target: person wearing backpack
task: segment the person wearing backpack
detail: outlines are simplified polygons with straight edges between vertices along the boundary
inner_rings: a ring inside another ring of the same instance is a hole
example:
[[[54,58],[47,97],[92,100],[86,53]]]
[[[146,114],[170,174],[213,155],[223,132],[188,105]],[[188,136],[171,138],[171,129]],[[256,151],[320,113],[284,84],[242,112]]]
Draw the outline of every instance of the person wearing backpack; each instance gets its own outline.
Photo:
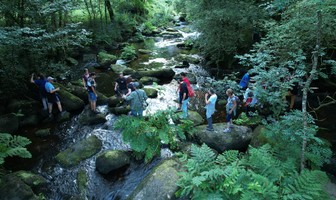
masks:
[[[223,132],[226,133],[232,132],[231,131],[232,126],[233,128],[232,118],[235,114],[236,116],[237,100],[238,97],[235,96],[232,89],[228,89],[226,92],[227,97],[228,96],[227,100],[226,109],[226,117],[227,127],[225,128]]]
[[[131,111],[131,115],[134,116],[139,116],[139,117],[143,116],[143,112],[145,108],[143,107],[144,103],[148,98],[145,91],[141,89],[138,89],[140,85],[138,82],[135,82],[132,84],[134,89],[128,96],[124,95],[122,96],[126,101],[130,102]]]
[[[180,86],[179,99],[181,101],[179,101],[181,105],[181,108],[183,112],[183,118],[187,118],[188,116],[188,105],[189,99],[187,83],[184,82],[182,78],[180,78],[179,81]]]
[[[188,97],[192,97],[193,95],[193,93],[189,79],[187,78],[186,73],[182,72],[181,73],[181,78],[184,83],[186,83],[188,91]],[[181,98],[179,95],[179,105],[177,109],[177,111],[181,111],[182,109],[181,110],[182,106]],[[177,91],[178,92],[180,93],[181,89],[181,86],[180,83]],[[191,94],[192,92],[192,96]]]
[[[46,93],[45,85],[47,81],[42,73],[37,76],[37,79],[34,79],[34,74],[35,76],[34,72],[31,76],[31,80],[30,81],[38,86],[39,92],[40,97],[42,102],[43,107],[43,111],[46,111],[48,108],[47,91]]]

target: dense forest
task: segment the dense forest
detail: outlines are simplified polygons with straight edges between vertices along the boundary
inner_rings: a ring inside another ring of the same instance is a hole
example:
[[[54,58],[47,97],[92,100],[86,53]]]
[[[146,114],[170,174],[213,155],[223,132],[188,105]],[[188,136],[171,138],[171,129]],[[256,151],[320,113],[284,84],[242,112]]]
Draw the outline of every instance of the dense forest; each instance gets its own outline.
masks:
[[[261,142],[248,148],[245,152],[230,150],[217,153],[204,144],[199,146],[192,145],[189,152],[177,153],[180,170],[177,185],[176,198],[209,199],[333,199],[325,190],[327,183],[335,183],[336,176],[322,169],[335,158],[335,139],[326,140],[318,136],[319,127],[317,123],[321,118],[318,111],[335,106],[336,99],[336,2],[332,0],[216,0],[209,1],[195,0],[5,0],[0,0],[0,103],[0,115],[21,114],[19,110],[13,111],[10,106],[14,100],[31,99],[39,100],[35,89],[29,81],[32,73],[40,73],[58,78],[60,84],[76,81],[88,63],[103,71],[117,60],[131,61],[137,58],[133,43],[142,42],[145,37],[155,36],[161,32],[178,25],[178,22],[188,22],[192,30],[198,32],[198,37],[186,40],[183,44],[197,50],[203,56],[202,65],[218,80],[210,85],[217,90],[220,96],[228,86],[239,90],[234,78],[237,72],[249,70],[256,84],[259,100],[268,111],[259,122],[245,122],[251,120],[241,117],[242,125],[248,125],[254,128],[258,125],[263,124],[263,132],[258,138]],[[186,120],[175,126],[169,123],[175,114],[169,111],[163,111],[150,116],[146,120],[120,117],[115,124],[116,128],[124,128],[123,136],[131,146],[137,157],[149,162],[160,153],[160,146],[162,141],[179,151],[179,142],[193,137],[195,128],[191,122]],[[24,137],[1,133],[0,140],[0,165],[2,169],[6,157],[12,156],[31,157],[25,146],[31,143]],[[282,96],[296,84],[300,86],[301,96],[300,101],[295,110],[288,110],[288,105]],[[83,54],[98,55],[93,59],[84,59]],[[0,178],[6,177],[6,171],[1,169]],[[113,63],[103,60],[109,55]]]

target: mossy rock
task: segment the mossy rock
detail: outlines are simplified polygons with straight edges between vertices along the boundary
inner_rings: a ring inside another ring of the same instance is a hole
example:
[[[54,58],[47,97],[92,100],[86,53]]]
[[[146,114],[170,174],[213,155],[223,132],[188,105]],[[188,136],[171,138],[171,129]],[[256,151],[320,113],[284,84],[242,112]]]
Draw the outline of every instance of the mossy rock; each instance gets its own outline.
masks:
[[[36,131],[35,134],[36,136],[43,137],[49,136],[51,134],[50,129],[51,128],[47,128],[45,129],[41,129]]]
[[[107,68],[112,64],[116,63],[117,59],[117,56],[116,56],[112,54],[110,54],[105,51],[101,51],[100,53],[99,51],[97,58],[98,58],[98,62],[100,66],[100,67],[105,68]]]
[[[14,173],[14,175],[16,175],[18,177],[25,183],[31,187],[39,187],[43,185],[47,184],[47,180],[43,177],[41,176],[28,171],[24,171],[22,170]]]
[[[24,117],[29,117],[34,114],[38,115],[42,109],[42,105],[38,101],[32,100],[14,100],[8,105],[7,110],[12,113],[19,113]]]
[[[86,111],[86,113],[81,115],[79,119],[79,123],[82,125],[92,125],[105,123],[107,121],[104,114],[95,114],[90,112],[92,111]]]
[[[89,137],[72,145],[72,146],[61,152],[57,154],[56,159],[63,167],[71,167],[77,165],[82,161],[92,156],[97,153],[101,150],[102,144],[101,140],[99,140],[97,136],[93,135]]]
[[[140,80],[141,83],[145,85],[152,85],[154,82],[157,83],[159,82],[159,79],[155,77],[150,77],[144,76],[146,77],[142,77]]]
[[[12,173],[1,178],[0,183],[0,189],[1,199],[6,200],[37,200],[39,199],[34,193],[31,188],[18,177]]]
[[[135,200],[152,199],[159,200],[176,199],[175,193],[179,189],[176,183],[179,179],[178,170],[180,167],[176,161],[172,159],[167,160],[163,160],[156,168],[152,170],[150,174],[146,176],[144,180],[140,183],[127,199],[128,200]]]
[[[151,50],[143,49],[138,49],[138,52],[142,54],[150,54],[153,52]]]
[[[96,90],[101,93],[107,97],[114,95],[114,87],[115,81],[109,74],[105,73],[98,73],[96,79],[95,78],[97,85],[97,86]],[[98,93],[98,97],[99,99],[99,95]]]
[[[74,66],[78,65],[78,61],[76,59],[69,57],[65,59],[67,60],[66,61],[69,65]]]
[[[63,110],[70,111],[68,112],[77,111],[83,109],[83,108],[85,104],[83,100],[69,92],[68,89],[63,86],[59,84],[54,84],[55,88],[60,87],[60,89],[57,93],[59,94],[61,103]]]
[[[117,107],[113,107],[109,109],[110,112],[116,115],[120,115],[124,114],[127,115],[130,111],[130,106],[121,106]]]
[[[201,60],[199,59],[201,58],[193,57],[192,55],[180,54],[179,55],[175,57],[175,60],[179,62],[187,61],[188,63],[195,64],[199,64]]]
[[[111,150],[104,152],[97,157],[96,162],[96,170],[102,174],[107,174],[113,171],[121,168],[125,166],[130,164],[130,156],[128,152],[120,150]]]
[[[146,93],[146,95],[150,98],[156,98],[158,95],[158,91],[156,89],[152,88],[143,88],[143,89]]]
[[[123,103],[124,101],[125,100],[120,97],[113,96],[108,99],[108,103],[109,107],[116,107]]]
[[[133,78],[140,79],[143,77],[147,76],[150,77],[154,77],[158,79],[159,80],[164,80],[168,82],[170,82],[173,78],[175,74],[175,73],[172,69],[168,69],[164,68],[166,69],[159,69],[144,71],[137,71],[131,74]]]
[[[264,125],[260,125],[256,127],[253,131],[252,140],[251,138],[251,143],[250,143],[252,147],[259,147],[265,144],[270,142],[265,136],[264,134],[263,134],[265,130],[266,130]]]
[[[197,126],[203,124],[204,120],[202,116],[197,112],[189,110],[188,111],[188,115],[187,119],[192,121],[194,124],[194,126]],[[183,113],[181,110],[179,113],[179,119],[176,120],[175,123],[180,123],[180,120],[185,118],[183,118]]]
[[[17,115],[13,114],[8,114],[0,116],[0,132],[6,133],[10,133],[12,134],[16,132],[18,130],[19,126],[19,120]]]
[[[88,175],[87,175],[85,170],[79,170],[77,176],[77,183],[78,189],[81,195],[85,194],[86,189],[88,185],[88,181],[89,181]]]
[[[68,88],[69,92],[81,99],[84,103],[88,103],[88,94],[87,90],[83,87],[83,83],[82,82],[78,85],[73,85],[75,84],[68,86]]]
[[[123,73],[127,68],[127,66],[118,64],[112,64],[111,67],[112,71],[117,74]]]

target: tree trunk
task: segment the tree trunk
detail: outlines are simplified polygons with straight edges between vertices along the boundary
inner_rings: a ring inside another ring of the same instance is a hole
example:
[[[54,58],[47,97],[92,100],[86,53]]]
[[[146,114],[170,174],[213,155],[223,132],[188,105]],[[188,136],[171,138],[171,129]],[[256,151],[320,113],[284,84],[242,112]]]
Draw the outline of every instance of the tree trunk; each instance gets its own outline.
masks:
[[[114,14],[110,1],[109,0],[105,0],[105,5],[109,14],[110,20],[112,23],[114,18]]]
[[[87,11],[89,16],[89,21],[91,25],[92,19],[92,17],[89,5],[87,0],[84,0],[84,1],[86,8]]]
[[[317,14],[317,21],[318,19],[317,26],[317,31],[316,46],[314,51],[313,52],[313,59],[312,68],[303,89],[302,104],[302,111],[304,119],[303,120],[304,125],[303,123],[304,130],[308,130],[308,125],[307,120],[308,122],[307,103],[307,98],[310,86],[312,82],[317,75],[319,51],[320,51],[321,37],[321,30],[322,16],[320,11],[318,11]],[[303,138],[301,150],[301,167],[300,171],[302,172],[304,170],[305,166],[305,153],[308,140],[306,135],[304,135]]]

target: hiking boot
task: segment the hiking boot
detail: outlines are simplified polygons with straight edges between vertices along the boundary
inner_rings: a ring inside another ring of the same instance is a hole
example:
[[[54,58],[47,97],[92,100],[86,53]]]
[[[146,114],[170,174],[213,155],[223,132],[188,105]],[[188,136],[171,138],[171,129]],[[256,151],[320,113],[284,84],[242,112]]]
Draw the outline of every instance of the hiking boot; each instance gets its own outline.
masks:
[[[212,128],[207,127],[206,130],[207,131],[211,131],[211,132],[215,130]]]
[[[224,133],[228,133],[232,131],[231,130],[230,128],[227,128],[223,130]]]

